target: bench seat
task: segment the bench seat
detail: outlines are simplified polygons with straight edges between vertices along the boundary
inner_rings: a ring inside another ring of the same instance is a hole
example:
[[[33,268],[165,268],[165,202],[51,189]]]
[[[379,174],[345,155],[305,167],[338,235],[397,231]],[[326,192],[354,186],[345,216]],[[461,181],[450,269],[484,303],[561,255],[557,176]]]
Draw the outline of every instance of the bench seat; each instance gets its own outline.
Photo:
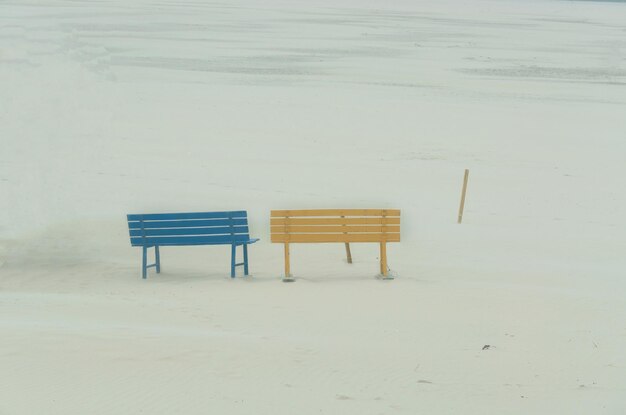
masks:
[[[231,245],[231,278],[235,277],[236,266],[244,266],[244,275],[249,275],[247,246],[258,241],[258,238],[251,238],[249,234],[247,211],[225,211],[221,212],[199,212],[177,213],[143,214],[131,214],[127,215],[131,246],[143,247],[142,278],[147,278],[147,269],[155,266],[157,274],[161,272],[159,246],[225,245]],[[155,248],[155,263],[147,265],[147,248]],[[236,250],[237,246],[243,246],[244,261],[236,264]]]
[[[353,263],[349,244],[371,242],[380,244],[380,274],[385,279],[390,279],[387,264],[386,243],[391,242],[400,242],[400,210],[394,209],[320,209],[310,210],[271,210],[270,224],[271,228],[271,242],[284,244],[285,270],[284,281],[293,281],[290,271],[290,244],[297,243],[333,243],[337,242],[345,244],[348,263]]]

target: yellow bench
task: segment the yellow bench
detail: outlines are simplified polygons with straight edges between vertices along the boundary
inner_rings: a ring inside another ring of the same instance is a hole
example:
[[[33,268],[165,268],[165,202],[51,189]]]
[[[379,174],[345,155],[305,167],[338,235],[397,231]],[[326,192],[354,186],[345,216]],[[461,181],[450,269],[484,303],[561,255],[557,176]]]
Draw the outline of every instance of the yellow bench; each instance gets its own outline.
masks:
[[[349,243],[358,242],[372,242],[380,244],[380,272],[383,278],[388,279],[386,242],[400,242],[400,210],[396,209],[322,209],[318,210],[275,210],[271,211],[270,223],[271,227],[271,242],[284,244],[285,266],[284,281],[293,281],[290,271],[290,261],[289,244],[294,243],[344,243],[349,263],[352,263]]]

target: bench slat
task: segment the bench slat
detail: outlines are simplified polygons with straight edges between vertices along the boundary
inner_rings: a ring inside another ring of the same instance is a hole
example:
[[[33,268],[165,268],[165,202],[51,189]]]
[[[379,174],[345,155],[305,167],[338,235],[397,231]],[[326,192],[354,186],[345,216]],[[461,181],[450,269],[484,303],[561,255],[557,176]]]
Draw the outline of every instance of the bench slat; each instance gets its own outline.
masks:
[[[246,226],[249,221],[245,218],[241,219],[231,219],[195,220],[162,221],[149,221],[143,222],[144,229],[165,228],[208,227],[213,227],[230,226],[231,224],[234,226]],[[141,229],[141,222],[132,221],[128,223],[130,229]]]
[[[235,234],[248,234],[250,229],[246,226],[238,226],[234,227],[215,227],[193,228],[176,228],[154,229],[134,229],[130,230],[130,236],[133,237],[149,236],[168,236],[201,235],[230,234],[231,232]]]
[[[148,237],[144,238],[140,237],[132,237],[130,238],[132,246],[141,246],[145,245],[150,246],[159,245],[157,246],[190,245],[202,245],[225,244],[248,242],[251,238],[247,235],[216,235],[212,236],[185,236],[163,237]]]
[[[400,217],[380,218],[271,218],[270,222],[272,226],[281,225],[361,225],[381,225],[385,224],[398,225],[400,224]]]
[[[291,243],[323,243],[342,242],[346,243],[355,242],[400,242],[400,234],[398,233],[387,234],[379,233],[372,234],[271,234],[271,242],[276,243],[282,243],[286,242]]]
[[[328,216],[400,216],[400,209],[317,209],[315,210],[271,210],[271,217],[305,217]]]
[[[153,220],[172,220],[195,219],[216,219],[239,218],[247,218],[247,211],[224,211],[222,212],[199,212],[177,213],[144,214],[131,214],[127,215],[128,221]]]
[[[369,226],[365,225],[361,226],[343,226],[339,225],[335,226],[317,226],[295,225],[279,225],[275,226],[271,226],[271,233],[350,233],[380,233],[384,232],[389,233],[400,233],[400,226],[396,225],[373,225]]]

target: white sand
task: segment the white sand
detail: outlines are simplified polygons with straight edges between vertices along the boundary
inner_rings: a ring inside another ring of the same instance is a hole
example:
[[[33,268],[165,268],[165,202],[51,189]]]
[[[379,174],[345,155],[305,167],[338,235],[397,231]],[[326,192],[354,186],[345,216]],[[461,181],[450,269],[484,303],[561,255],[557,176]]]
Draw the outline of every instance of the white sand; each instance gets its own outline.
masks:
[[[603,414],[626,414],[626,236],[626,162],[626,3],[563,1],[295,1],[171,2],[0,2],[0,300],[0,414]],[[376,281],[378,251],[375,245],[353,244],[354,265],[347,265],[342,245],[301,245],[292,249],[293,284],[281,284],[282,246],[269,244],[268,228],[270,208],[401,207],[403,242],[389,246],[389,265],[398,277],[395,281]],[[221,210],[248,209],[253,235],[263,240],[250,248],[252,278],[229,279],[229,247],[163,248],[163,273],[140,280],[140,250],[129,247],[126,213]],[[454,223],[464,168],[472,170],[464,225]]]

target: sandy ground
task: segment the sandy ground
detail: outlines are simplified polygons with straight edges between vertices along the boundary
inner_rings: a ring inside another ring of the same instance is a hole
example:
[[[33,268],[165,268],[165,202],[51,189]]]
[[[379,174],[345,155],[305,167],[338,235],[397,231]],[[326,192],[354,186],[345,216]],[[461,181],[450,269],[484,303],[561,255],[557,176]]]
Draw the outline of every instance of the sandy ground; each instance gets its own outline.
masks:
[[[626,349],[625,250],[626,4],[617,2],[553,1],[428,1],[248,2],[1,2],[0,10],[0,414],[203,414],[208,413],[257,414],[459,414],[626,414]],[[342,245],[295,246],[292,251],[293,284],[281,284],[282,247],[268,242],[270,208],[381,207],[402,209],[402,243],[389,246],[389,264],[397,279],[379,282],[376,245],[353,244],[354,265],[346,264]],[[263,240],[250,248],[252,278],[229,279],[228,247],[167,248],[162,251],[163,273],[140,280],[140,251],[129,246],[126,213],[223,210],[248,209],[252,235]],[[472,171],[464,224],[455,224],[463,169]]]

